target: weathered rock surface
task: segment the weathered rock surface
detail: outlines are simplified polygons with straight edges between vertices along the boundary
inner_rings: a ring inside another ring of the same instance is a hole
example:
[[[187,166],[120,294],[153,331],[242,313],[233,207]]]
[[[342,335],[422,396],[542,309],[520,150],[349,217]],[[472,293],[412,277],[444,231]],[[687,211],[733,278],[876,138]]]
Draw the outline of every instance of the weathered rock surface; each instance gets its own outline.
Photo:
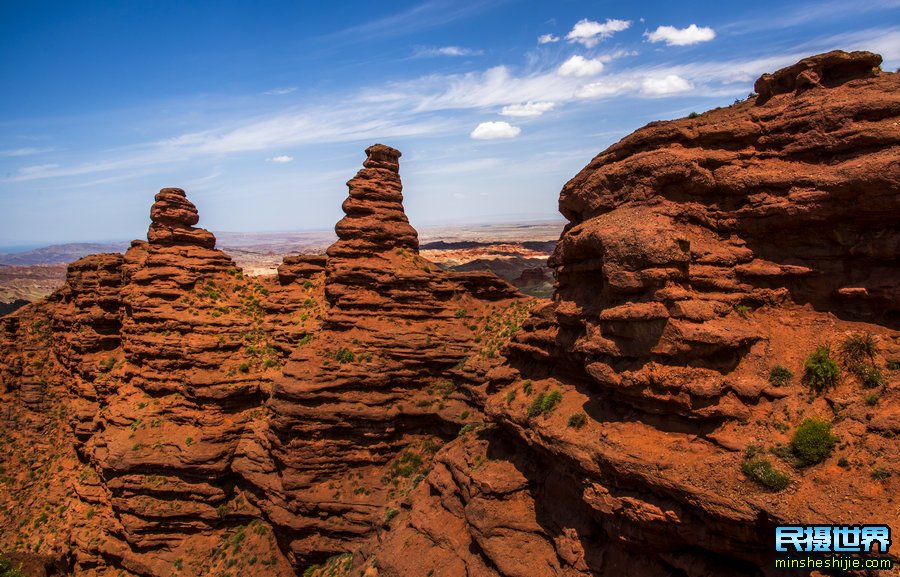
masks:
[[[538,306],[489,273],[447,273],[419,255],[417,234],[404,215],[398,151],[380,144],[369,148],[363,169],[350,182],[337,241],[324,256],[287,257],[274,278],[249,279],[198,225],[197,210],[180,189],[162,189],[152,207],[150,231],[124,254],[93,255],[71,264],[62,290],[0,319],[0,484],[0,551],[17,553],[35,567],[92,576],[210,575],[517,576],[772,576],[772,529],[779,523],[888,523],[896,535],[900,442],[900,75],[877,71],[878,55],[828,53],[759,79],[759,97],[689,119],[652,123],[604,151],[562,189],[559,209],[569,220],[550,261],[558,282],[552,301]],[[821,463],[801,468],[787,447],[793,430],[810,416],[830,420],[839,439],[835,451]],[[820,344],[829,345],[843,372],[836,386],[813,392],[802,378],[807,357]],[[768,492],[741,472],[748,455],[765,458],[792,478],[786,490]],[[850,336],[873,337],[862,364],[837,353]],[[770,382],[770,370],[780,364],[793,374],[783,383]]]
[[[481,414],[478,400],[484,396],[484,373],[500,360],[477,349],[476,336],[486,332],[484,320],[495,315],[512,323],[523,320],[528,303],[514,288],[490,273],[450,274],[418,255],[418,238],[403,212],[398,151],[383,145],[368,147],[363,169],[349,183],[349,197],[342,203],[347,216],[335,226],[340,239],[327,250],[324,275],[326,303],[311,306],[309,312],[321,316],[324,328],[292,353],[274,387],[268,407],[272,414],[265,444],[272,461],[248,463],[244,475],[258,485],[258,493],[269,496],[260,505],[275,524],[279,537],[300,567],[353,549],[362,539],[375,534],[399,497],[420,482],[434,452],[468,422],[477,422]],[[308,275],[319,261],[294,259],[282,267],[289,277]]]
[[[897,532],[896,497],[900,493],[895,460],[900,444],[888,424],[900,403],[900,374],[896,369],[900,343],[900,75],[873,71],[881,57],[867,53],[828,53],[764,77],[756,84],[761,96],[690,119],[651,123],[601,153],[561,190],[560,210],[570,220],[551,259],[559,283],[552,302],[536,310],[506,351],[508,366],[491,374],[485,412],[494,425],[438,453],[434,470],[408,500],[395,528],[367,551],[381,575],[541,575],[678,576],[772,574],[774,526],[780,523],[889,523]],[[850,334],[872,333],[879,350],[872,365],[885,376],[877,391],[865,388],[844,357],[844,376],[836,388],[817,396],[802,380],[805,360],[820,343],[837,351]],[[840,446],[824,463],[801,469],[784,450],[793,429],[809,416],[831,420]],[[764,454],[793,480],[786,491],[769,493],[740,472],[745,450]],[[787,366],[795,377],[783,387],[768,382],[774,365]],[[558,405],[546,412],[536,397],[557,391]]]

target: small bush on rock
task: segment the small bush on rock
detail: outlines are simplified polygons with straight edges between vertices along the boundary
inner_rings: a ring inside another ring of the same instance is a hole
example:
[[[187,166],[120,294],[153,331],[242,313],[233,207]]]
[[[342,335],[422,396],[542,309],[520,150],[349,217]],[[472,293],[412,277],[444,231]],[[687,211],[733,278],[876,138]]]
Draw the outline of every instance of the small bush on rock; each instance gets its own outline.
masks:
[[[806,419],[798,426],[791,440],[791,447],[800,464],[807,466],[822,462],[830,455],[835,446],[837,439],[831,432],[831,423],[822,419]]]
[[[741,464],[741,471],[749,478],[761,486],[771,491],[780,491],[786,488],[790,482],[790,477],[786,474],[774,468],[770,461],[764,458],[758,458],[760,459],[746,460]]]
[[[770,370],[769,381],[773,386],[784,386],[790,383],[793,377],[793,373],[787,368],[782,365],[776,365]]]
[[[831,351],[829,347],[821,344],[807,359],[805,363],[806,377],[807,381],[812,389],[819,392],[836,385],[840,376],[840,368],[836,362],[831,358]]]

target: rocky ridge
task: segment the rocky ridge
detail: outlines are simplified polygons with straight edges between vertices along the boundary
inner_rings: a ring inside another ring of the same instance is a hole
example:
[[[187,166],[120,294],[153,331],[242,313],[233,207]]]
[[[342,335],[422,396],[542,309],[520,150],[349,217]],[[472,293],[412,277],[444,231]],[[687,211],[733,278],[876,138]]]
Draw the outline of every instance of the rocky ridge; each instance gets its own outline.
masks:
[[[900,75],[878,71],[878,55],[829,52],[760,78],[756,97],[688,119],[652,123],[602,152],[562,189],[559,208],[569,221],[550,259],[558,284],[552,301],[539,306],[490,274],[444,272],[419,254],[418,236],[404,215],[398,150],[375,144],[350,187],[336,241],[325,256],[287,257],[275,279],[249,279],[198,225],[198,212],[180,189],[162,189],[155,199],[148,236],[123,254],[98,254],[70,264],[66,285],[51,297],[0,319],[0,406],[4,419],[0,467],[0,547],[50,574],[109,575],[316,575],[653,576],[770,575],[773,527],[780,523],[889,523],[896,534],[897,465],[900,395],[897,273],[900,235]],[[790,448],[791,435],[810,417],[828,421],[838,439],[833,452],[817,464],[801,463]],[[810,389],[804,366],[819,345],[828,345],[842,375],[832,386]],[[753,481],[746,465],[763,460],[788,477],[787,486],[773,489]],[[860,358],[846,352],[851,341],[870,343]]]

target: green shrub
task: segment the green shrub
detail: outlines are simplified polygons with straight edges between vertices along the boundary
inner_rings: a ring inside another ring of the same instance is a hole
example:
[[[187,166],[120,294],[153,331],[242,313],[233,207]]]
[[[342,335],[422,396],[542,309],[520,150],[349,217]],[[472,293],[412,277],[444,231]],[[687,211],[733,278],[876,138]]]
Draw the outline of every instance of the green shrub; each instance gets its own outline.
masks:
[[[22,564],[14,565],[12,561],[6,557],[3,553],[0,553],[0,577],[25,577],[21,570]]]
[[[864,388],[872,388],[883,387],[885,384],[885,379],[880,369],[873,365],[863,365],[863,366],[854,371]]]
[[[568,426],[576,429],[580,429],[582,427],[586,424],[586,415],[583,413],[575,413],[570,416],[568,420]]]
[[[845,360],[851,364],[861,363],[867,359],[873,360],[878,351],[878,346],[875,337],[871,333],[865,332],[854,333],[845,338],[840,347],[840,351]]]
[[[250,363],[248,362],[242,362],[239,366],[239,368],[240,372],[244,373],[248,373],[250,369]]]
[[[749,478],[761,486],[771,491],[780,491],[786,488],[790,482],[790,477],[786,474],[774,468],[768,460],[764,458],[758,458],[760,459],[746,460],[741,463],[741,471]]]
[[[468,313],[467,313],[466,309],[458,309],[455,313],[456,318],[461,318],[466,317]]]
[[[843,468],[847,468],[850,466],[849,463],[848,459],[846,457],[842,457],[837,461],[838,466]]]
[[[342,363],[353,362],[355,359],[355,354],[350,350],[346,348],[342,347],[335,352],[335,358],[338,362]]]
[[[699,114],[693,111],[686,117],[690,119],[695,119],[699,117]]]
[[[821,344],[807,359],[805,363],[806,379],[812,389],[819,392],[836,385],[840,376],[840,368],[836,362],[831,358],[831,351],[829,347]]]
[[[390,522],[395,516],[399,514],[399,510],[395,508],[390,508],[386,510],[384,517],[384,523],[386,524]]]
[[[822,419],[806,419],[797,428],[791,440],[791,447],[800,464],[807,466],[821,462],[827,458],[833,450],[837,440],[831,431],[831,423]]]
[[[871,478],[875,480],[885,480],[891,476],[891,472],[883,468],[877,467],[872,469],[870,473]]]
[[[751,310],[749,306],[743,305],[735,305],[734,308],[735,312],[742,318],[744,319],[748,318],[749,313]]]
[[[562,399],[562,392],[555,390],[549,393],[539,393],[533,400],[528,410],[528,417],[535,417],[542,414],[546,415],[553,411]]]
[[[776,365],[771,368],[769,376],[769,382],[775,386],[784,386],[790,383],[793,377],[793,373],[787,368],[782,365]]]
[[[523,389],[526,395],[531,395],[533,390],[533,385],[531,381],[527,380],[523,382]]]
[[[877,404],[880,399],[880,394],[877,392],[869,394],[865,398],[865,403],[869,406],[873,406]]]

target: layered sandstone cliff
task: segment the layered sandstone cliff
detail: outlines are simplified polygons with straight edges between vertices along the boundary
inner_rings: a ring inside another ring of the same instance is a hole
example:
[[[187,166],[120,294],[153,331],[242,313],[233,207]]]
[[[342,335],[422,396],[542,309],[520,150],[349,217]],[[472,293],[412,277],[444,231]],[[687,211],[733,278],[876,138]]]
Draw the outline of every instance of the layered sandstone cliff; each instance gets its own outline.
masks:
[[[164,189],[155,197],[147,241],[135,241],[125,254],[94,255],[70,264],[66,285],[49,299],[0,318],[0,484],[0,550],[26,562],[33,574],[142,575],[589,576],[772,575],[772,529],[779,523],[889,523],[896,535],[900,429],[900,75],[878,71],[879,56],[866,53],[828,53],[760,78],[758,96],[693,118],[652,123],[604,151],[562,189],[559,209],[570,220],[551,259],[558,283],[552,301],[538,306],[489,273],[445,273],[419,254],[417,234],[404,214],[398,151],[383,145],[369,147],[363,169],[350,181],[337,241],[324,256],[290,256],[272,278],[250,279],[221,251],[181,189]],[[839,440],[822,462],[803,465],[788,447],[792,434],[808,417],[828,421]],[[829,346],[843,376],[819,391],[804,378],[805,364],[819,345]],[[783,487],[754,482],[746,465],[764,460],[790,478]],[[860,359],[841,351],[849,341],[865,344]]]
[[[439,453],[424,487],[412,495],[400,526],[371,550],[380,575],[717,575],[771,575],[774,526],[780,523],[889,523],[897,532],[897,515],[900,389],[900,299],[900,75],[878,71],[879,57],[868,53],[830,53],[760,78],[757,97],[689,119],[651,123],[598,155],[561,190],[560,210],[570,220],[551,260],[559,282],[552,302],[535,311],[507,350],[508,366],[493,373],[485,410],[493,426]],[[787,448],[793,432],[807,417],[828,420],[840,441],[825,462],[803,468]],[[803,365],[819,344],[829,346],[844,369],[839,384],[822,392],[810,391]],[[771,492],[742,473],[742,464],[761,455],[792,480],[785,490]],[[843,343],[858,335],[871,335],[877,350],[864,374],[838,353]],[[774,366],[788,367],[793,376],[785,382],[769,379]]]

